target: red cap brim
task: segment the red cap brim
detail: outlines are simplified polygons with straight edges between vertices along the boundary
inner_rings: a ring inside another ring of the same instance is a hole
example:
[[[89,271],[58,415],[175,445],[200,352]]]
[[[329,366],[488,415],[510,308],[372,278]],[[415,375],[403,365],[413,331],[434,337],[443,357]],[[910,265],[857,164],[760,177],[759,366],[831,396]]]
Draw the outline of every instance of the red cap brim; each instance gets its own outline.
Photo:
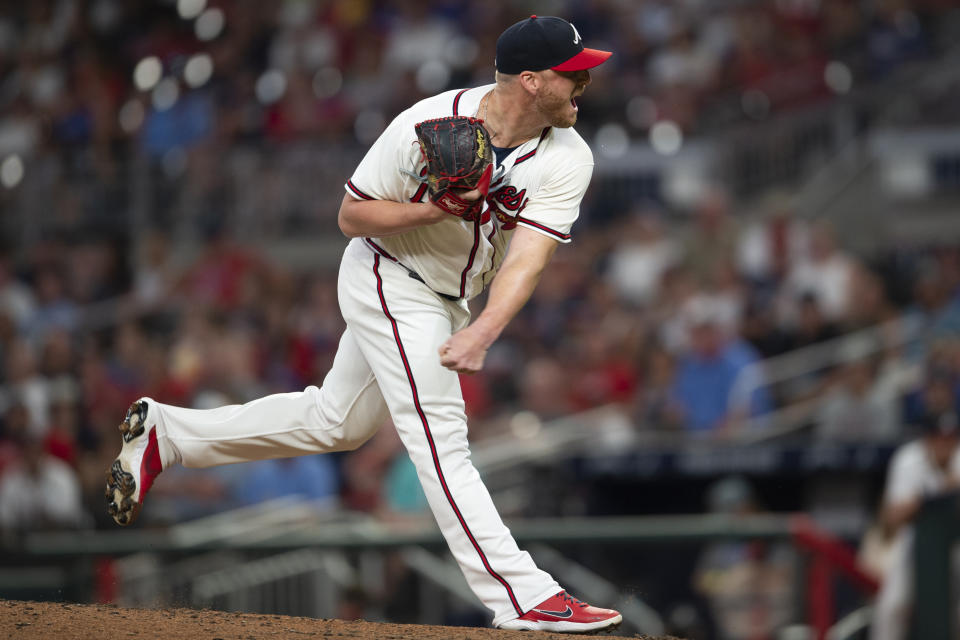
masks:
[[[607,60],[612,54],[612,52],[588,48],[584,48],[581,52],[561,64],[551,67],[555,71],[575,71],[587,69],[595,67]]]

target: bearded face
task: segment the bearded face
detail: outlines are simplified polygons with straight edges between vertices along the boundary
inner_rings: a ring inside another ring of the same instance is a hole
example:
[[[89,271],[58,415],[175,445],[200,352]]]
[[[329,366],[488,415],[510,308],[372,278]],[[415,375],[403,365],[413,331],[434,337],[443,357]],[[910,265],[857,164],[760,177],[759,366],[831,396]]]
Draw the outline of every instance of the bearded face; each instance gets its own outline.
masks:
[[[544,73],[545,82],[537,93],[535,99],[535,108],[552,127],[567,128],[572,127],[577,121],[578,109],[575,98],[581,95],[590,81],[589,72],[584,71],[564,72],[548,71]]]

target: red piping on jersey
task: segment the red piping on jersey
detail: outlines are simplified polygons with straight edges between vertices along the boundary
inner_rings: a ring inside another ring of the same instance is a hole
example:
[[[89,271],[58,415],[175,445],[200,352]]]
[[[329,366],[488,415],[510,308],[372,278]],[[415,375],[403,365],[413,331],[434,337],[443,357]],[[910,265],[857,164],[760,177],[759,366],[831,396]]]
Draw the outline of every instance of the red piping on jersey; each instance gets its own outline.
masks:
[[[542,131],[537,143],[537,147],[536,147],[531,151],[518,158],[514,163],[514,166],[523,162],[534,156],[536,153],[540,143],[545,139],[550,130],[550,127],[545,127]]]
[[[537,150],[535,147],[533,150],[516,159],[514,163],[514,166],[521,163],[530,158],[536,154]]]
[[[365,200],[372,200],[376,199],[362,191],[348,179],[346,184],[349,189],[358,197]]]
[[[488,573],[504,586],[513,607],[519,616],[524,614],[517,600],[509,583],[492,568],[483,551],[467,524],[451,493],[444,477],[435,442],[431,432],[427,418],[421,406],[416,383],[399,334],[398,323],[389,311],[383,292],[383,284],[379,271],[380,255],[374,255],[373,271],[377,282],[377,291],[383,311],[391,325],[393,333],[411,390],[415,409],[421,421],[439,481],[449,504]]]
[[[563,240],[567,240],[571,238],[571,234],[564,234],[549,228],[541,224],[517,215],[517,224],[525,224],[534,227],[547,233]]]
[[[427,183],[423,182],[410,200],[412,202],[420,202],[424,194],[428,187]],[[428,169],[425,165],[420,172],[420,176],[422,177],[426,175]]]
[[[457,93],[454,99],[453,104],[452,111],[454,117],[459,115],[458,111],[459,103],[461,96],[469,89],[464,89]]]
[[[381,247],[374,242],[369,238],[364,238],[364,241],[376,252],[393,262],[398,262],[398,260]]]
[[[490,233],[487,237],[488,242],[490,242],[493,252],[491,255],[491,267],[482,275],[482,281],[486,279],[486,275],[494,268],[496,252],[496,247],[492,244],[492,239],[497,230],[497,225],[494,221],[493,227]],[[502,176],[497,182],[491,185],[489,191],[492,195],[495,189],[505,179]],[[489,208],[492,209],[492,204]]]
[[[496,233],[497,229],[496,222],[491,226],[493,227],[489,235],[487,236],[487,240],[490,244],[492,249],[491,258],[491,265],[489,269],[484,273],[481,279],[481,284],[486,280],[486,276],[494,269],[496,254],[496,247],[497,246],[493,245],[492,239]]]
[[[480,219],[476,219],[474,222],[474,242],[469,257],[469,259],[461,274],[460,293],[460,298],[466,297],[465,288],[467,275],[472,266],[479,246],[480,230]]]

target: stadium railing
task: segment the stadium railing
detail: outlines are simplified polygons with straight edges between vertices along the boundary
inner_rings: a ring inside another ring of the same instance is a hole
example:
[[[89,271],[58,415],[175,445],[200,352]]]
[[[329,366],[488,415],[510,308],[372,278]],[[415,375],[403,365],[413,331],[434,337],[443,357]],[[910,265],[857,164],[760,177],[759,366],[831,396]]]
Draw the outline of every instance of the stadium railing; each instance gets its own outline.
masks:
[[[463,601],[469,596],[462,587],[451,587],[437,551],[445,557],[442,538],[433,523],[409,524],[402,529],[372,519],[312,522],[302,520],[303,510],[292,501],[285,501],[272,524],[268,515],[277,513],[277,504],[248,509],[241,514],[225,514],[163,530],[37,533],[4,550],[35,566],[84,566],[77,560],[93,558],[137,558],[141,566],[136,578],[155,587],[149,602],[124,602],[129,605],[169,606],[171,599],[193,606],[215,606],[229,609],[270,610],[298,615],[334,615],[338,593],[358,579],[347,558],[359,553],[385,554],[397,550],[420,575],[428,574],[432,583]],[[834,535],[825,533],[802,515],[691,515],[602,518],[560,518],[517,520],[509,523],[515,538],[539,560],[561,573],[569,589],[626,604],[628,623],[643,633],[662,633],[658,615],[639,599],[553,550],[567,545],[589,545],[600,548],[610,545],[698,544],[718,540],[760,540],[788,542],[807,558],[806,589],[796,597],[809,601],[804,619],[823,638],[834,621],[829,576],[835,573],[847,577],[868,596],[876,585],[856,567],[851,550]],[[164,567],[178,566],[176,578],[164,587]],[[123,584],[123,571],[116,571],[119,593],[130,592]],[[153,564],[141,561],[144,554],[161,558]],[[209,554],[227,554],[220,563],[210,560]],[[203,568],[196,571],[184,571],[187,565]],[[88,574],[91,598],[94,578]],[[291,596],[299,589],[307,597]],[[155,567],[154,575],[141,567]],[[432,557],[423,560],[429,548]],[[206,557],[204,565],[195,560]]]

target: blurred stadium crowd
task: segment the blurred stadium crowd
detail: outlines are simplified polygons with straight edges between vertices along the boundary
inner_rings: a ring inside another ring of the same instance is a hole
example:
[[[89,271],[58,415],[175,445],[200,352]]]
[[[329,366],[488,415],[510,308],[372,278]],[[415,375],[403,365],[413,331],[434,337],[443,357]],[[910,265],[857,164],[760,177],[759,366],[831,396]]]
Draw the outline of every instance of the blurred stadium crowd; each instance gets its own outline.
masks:
[[[525,16],[520,4],[432,1],[146,2],[45,0],[7,6],[0,16],[0,225],[0,527],[11,533],[55,527],[112,527],[103,507],[103,473],[117,452],[117,426],[130,402],[141,395],[184,406],[216,406],[321,383],[343,328],[336,301],[335,256],[317,256],[316,264],[290,263],[244,241],[240,209],[300,207],[292,219],[321,216],[333,235],[335,213],[303,199],[290,203],[273,173],[247,172],[248,201],[231,200],[218,164],[237,144],[288,150],[305,141],[337,151],[370,143],[392,115],[426,94],[490,81],[494,43],[503,26]],[[867,255],[855,255],[827,221],[796,215],[789,190],[778,191],[744,209],[734,192],[715,184],[686,212],[652,201],[598,213],[604,201],[589,198],[572,244],[561,248],[531,301],[490,352],[482,374],[461,378],[474,441],[507,431],[517,412],[531,412],[543,421],[611,403],[623,407],[637,431],[663,431],[689,438],[733,439],[766,428],[770,413],[799,402],[818,401],[801,434],[810,441],[902,443],[926,416],[955,407],[960,395],[960,249],[954,246],[892,247]],[[853,85],[881,79],[901,64],[938,53],[940,18],[955,4],[944,0],[726,2],[596,0],[546,4],[543,12],[569,16],[591,44],[617,53],[595,76],[577,126],[589,141],[611,123],[639,139],[664,120],[694,138],[736,123],[755,122],[848,92]],[[295,491],[349,509],[394,516],[423,510],[416,479],[389,427],[358,452],[201,471],[179,470],[160,477],[143,520],[165,524]],[[815,368],[785,384],[767,385],[754,363],[880,325],[845,347],[839,364]],[[329,160],[341,173],[316,188],[338,203],[350,154]],[[139,190],[129,188],[139,158],[157,180]],[[191,254],[180,250],[184,215],[199,244]],[[150,199],[149,214],[132,226],[137,197]],[[279,231],[296,236],[296,224]]]
[[[132,238],[120,224],[132,205],[120,187],[127,177],[123,163],[140,152],[165,166],[190,161],[189,191],[222,149],[251,138],[281,145],[308,140],[369,142],[386,117],[425,94],[489,80],[496,34],[518,11],[511,3],[447,2],[303,2],[219,4],[214,2],[30,2],[0,18],[0,153],[4,158],[4,218],[23,217],[15,163],[48,169],[37,197],[54,221],[25,239],[9,232],[0,262],[0,346],[3,380],[0,473],[9,479],[22,459],[47,466],[75,505],[44,513],[0,490],[0,522],[12,529],[101,522],[101,474],[116,448],[116,425],[130,400],[142,395],[192,407],[243,401],[265,394],[321,382],[341,330],[332,268],[293,268],[231,238],[230,218],[211,185],[198,221],[205,242],[188,264],[181,263],[163,209]],[[788,192],[765,199],[748,218],[728,192],[716,185],[683,215],[653,202],[606,214],[605,225],[582,223],[571,246],[562,248],[531,302],[491,352],[484,373],[462,380],[475,440],[502,429],[520,409],[548,419],[612,402],[626,407],[639,429],[670,429],[696,436],[730,436],[764,424],[756,418],[792,400],[823,398],[813,434],[820,438],[898,440],[928,402],[952,402],[960,389],[960,252],[953,248],[890,251],[866,261],[848,252],[827,223],[794,217]],[[592,40],[618,52],[610,68],[597,76],[582,118],[586,136],[611,117],[638,132],[667,117],[695,135],[719,124],[719,114],[748,120],[821,99],[936,49],[936,21],[949,3],[929,1],[850,2],[608,2],[570,2],[567,13]],[[925,327],[926,343],[908,351],[870,344],[848,364],[811,375],[787,389],[768,388],[755,379],[746,393],[737,393],[738,375],[748,364],[896,318],[905,313]],[[384,499],[371,484],[398,449],[392,441],[385,461],[361,452],[338,462],[310,461],[326,481],[305,483],[351,507],[370,509]],[[241,473],[215,482],[197,512],[242,501]],[[734,95],[738,109],[721,108]]]
[[[401,110],[417,99],[447,88],[489,82],[497,34],[523,12],[523,4],[403,0],[395,2],[360,1],[208,3],[204,0],[85,1],[47,0],[8,10],[0,25],[4,115],[0,138],[5,152],[36,153],[92,150],[108,165],[117,144],[138,143],[151,153],[213,137],[215,145],[253,137],[284,142],[307,136],[325,139],[375,136],[377,120]],[[759,118],[849,90],[852,84],[883,77],[906,60],[931,55],[940,48],[937,25],[950,0],[848,0],[755,2],[687,0],[683,2],[595,0],[546,3],[542,6],[566,15],[594,40],[618,53],[599,76],[580,123],[586,130],[610,119],[625,120],[636,130],[646,130],[655,120],[672,120],[686,130],[701,131],[742,118]]]

